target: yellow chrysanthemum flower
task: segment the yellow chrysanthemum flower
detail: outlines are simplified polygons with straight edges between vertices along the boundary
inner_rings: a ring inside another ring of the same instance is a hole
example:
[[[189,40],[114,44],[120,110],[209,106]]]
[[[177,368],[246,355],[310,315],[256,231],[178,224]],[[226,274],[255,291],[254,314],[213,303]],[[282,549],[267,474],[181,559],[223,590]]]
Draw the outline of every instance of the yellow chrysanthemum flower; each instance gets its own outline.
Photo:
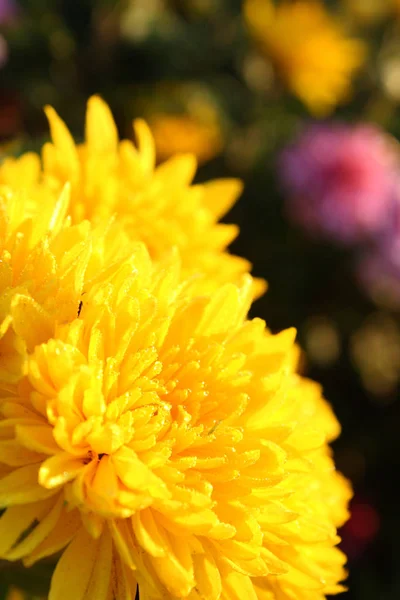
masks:
[[[52,194],[44,195],[44,189],[39,203],[35,201],[22,190],[15,192],[9,187],[2,185],[0,189],[0,353],[2,358],[0,368],[0,398],[10,392],[13,384],[19,380],[26,352],[52,336],[57,322],[67,322],[74,318],[79,310],[82,294],[86,286],[115,261],[129,253],[128,240],[116,236],[112,221],[107,227],[99,226],[94,230],[88,220],[72,226],[70,218],[66,218],[69,202],[69,191],[67,185],[55,203]],[[36,327],[32,329],[32,321]]]
[[[95,232],[81,233],[88,224],[70,225],[64,196],[49,219],[43,207],[34,220],[24,219],[20,193],[14,200],[9,191],[0,214],[5,215],[0,232],[5,267],[0,280],[7,291],[8,332],[12,331],[23,362],[18,380],[6,357],[15,349],[2,346],[0,409],[0,508],[6,509],[0,519],[0,559],[21,560],[28,566],[43,558],[63,552],[53,575],[49,600],[134,600],[138,584],[141,600],[185,599],[192,600],[319,600],[342,589],[344,556],[337,548],[336,527],[347,518],[348,486],[334,470],[327,442],[338,434],[338,425],[316,384],[297,376],[293,330],[272,336],[261,320],[245,321],[251,298],[251,278],[245,275],[240,287],[229,283],[210,295],[196,295],[193,281],[182,283],[178,257],[175,253],[161,263],[153,263],[144,245],[137,243],[126,258],[105,260]]]
[[[351,75],[363,63],[364,47],[361,42],[346,37],[340,26],[325,10],[322,4],[317,0],[280,0],[276,6],[269,0],[245,0],[245,16],[250,30],[260,47],[275,63],[282,77],[291,91],[301,99],[314,114],[321,115],[327,114],[339,103],[346,99],[350,92]]]
[[[58,195],[67,181],[71,183],[71,199],[69,211],[73,224],[88,218],[94,225],[108,222],[111,217],[116,216],[116,221],[132,240],[145,242],[153,259],[160,260],[174,246],[178,247],[182,257],[183,277],[201,274],[197,286],[204,291],[217,288],[224,283],[238,280],[251,266],[247,260],[227,253],[226,249],[238,232],[237,226],[216,223],[232,205],[242,191],[242,183],[235,179],[216,180],[200,185],[192,185],[197,165],[194,154],[179,154],[155,168],[155,146],[152,134],[144,121],[138,119],[134,125],[139,147],[128,140],[119,141],[116,126],[108,106],[98,97],[92,97],[88,103],[85,144],[77,146],[65,125],[52,108],[48,107],[46,112],[50,122],[52,141],[43,147],[43,174],[37,169],[38,159],[35,155],[28,155],[17,161],[10,159],[0,168],[0,181],[20,187],[25,180],[31,196],[40,198],[43,186]],[[255,296],[260,295],[265,289],[265,283],[255,279],[253,286]]]
[[[0,186],[9,186],[14,190],[25,189],[30,191],[29,195],[31,198],[33,194],[37,189],[37,184],[40,177],[41,167],[39,157],[33,153],[26,153],[17,159],[9,157],[7,157],[0,163]]]

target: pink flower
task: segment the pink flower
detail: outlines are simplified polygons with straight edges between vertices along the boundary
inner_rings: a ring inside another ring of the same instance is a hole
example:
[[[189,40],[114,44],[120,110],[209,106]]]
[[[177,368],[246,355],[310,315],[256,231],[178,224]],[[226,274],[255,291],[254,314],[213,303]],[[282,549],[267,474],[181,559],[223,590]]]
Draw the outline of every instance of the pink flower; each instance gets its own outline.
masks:
[[[316,237],[323,237],[344,243],[352,243],[364,240],[383,228],[386,223],[394,199],[399,193],[399,168],[397,151],[392,139],[373,125],[359,125],[353,126],[338,123],[334,124],[318,124],[311,126],[290,146],[282,154],[280,164],[280,173],[283,186],[287,193],[287,212],[290,218]]]
[[[13,21],[18,11],[18,8],[15,0],[0,0],[0,25],[7,24]]]

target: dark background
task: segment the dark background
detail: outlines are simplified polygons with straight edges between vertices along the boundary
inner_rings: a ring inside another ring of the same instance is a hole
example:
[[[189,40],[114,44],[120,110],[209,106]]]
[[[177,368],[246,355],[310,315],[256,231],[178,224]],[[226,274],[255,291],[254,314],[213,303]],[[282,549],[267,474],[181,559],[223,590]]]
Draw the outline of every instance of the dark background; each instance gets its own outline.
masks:
[[[82,137],[86,99],[99,92],[112,107],[121,135],[132,138],[131,119],[139,115],[149,118],[156,112],[188,114],[191,98],[199,98],[217,118],[223,139],[223,151],[199,169],[198,180],[226,176],[242,177],[245,182],[245,193],[224,220],[239,224],[242,232],[231,248],[254,264],[253,274],[268,279],[269,291],[252,307],[252,315],[263,317],[273,331],[295,325],[304,352],[303,367],[306,374],[320,382],[342,425],[342,435],[334,446],[338,467],[352,480],[355,492],[352,519],[343,532],[343,546],[349,557],[349,590],[342,600],[394,600],[400,596],[400,546],[394,543],[400,533],[397,486],[400,462],[400,407],[397,394],[400,375],[400,326],[398,308],[373,302],[358,285],[354,273],[355,252],[313,241],[284,218],[284,198],[277,175],[277,161],[280,151],[311,116],[302,105],[285,90],[266,59],[264,70],[243,22],[240,0],[136,0],[126,1],[19,0],[11,20],[0,25],[0,32],[8,45],[8,61],[0,71],[0,156],[39,148],[48,135],[42,106],[52,103],[78,139]],[[383,74],[386,55],[391,57],[400,37],[397,23],[389,19],[354,25],[369,45],[369,60],[356,81],[354,98],[332,116],[350,122],[371,119],[395,136],[400,132],[400,114],[396,99],[386,94]],[[346,14],[345,2],[331,2],[330,6],[354,24],[354,16]],[[1,568],[0,579],[13,578]]]

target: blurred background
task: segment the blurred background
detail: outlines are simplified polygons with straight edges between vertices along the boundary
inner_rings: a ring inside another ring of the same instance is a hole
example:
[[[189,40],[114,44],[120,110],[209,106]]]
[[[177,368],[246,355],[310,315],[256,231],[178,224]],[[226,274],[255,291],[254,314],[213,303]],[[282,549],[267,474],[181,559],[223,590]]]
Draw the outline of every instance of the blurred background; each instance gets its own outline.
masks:
[[[342,435],[334,446],[338,466],[353,483],[352,517],[341,533],[343,548],[349,556],[349,589],[342,600],[394,600],[400,596],[400,546],[394,543],[400,533],[400,516],[395,488],[396,474],[400,473],[400,151],[400,0],[90,0],[0,0],[0,157],[38,149],[49,135],[42,105],[52,104],[78,138],[82,138],[86,100],[90,94],[100,93],[113,110],[122,137],[132,137],[132,117],[144,116],[152,127],[160,162],[175,152],[194,152],[199,162],[198,180],[227,176],[243,177],[246,188],[239,202],[224,219],[241,225],[241,234],[231,249],[254,263],[253,274],[268,279],[269,291],[255,303],[251,314],[264,318],[273,332],[294,325],[303,349],[302,370],[321,384],[342,425]],[[20,596],[6,587],[17,578],[9,565],[0,565],[0,599],[19,600]],[[41,573],[36,571],[19,584],[36,587],[41,595]]]

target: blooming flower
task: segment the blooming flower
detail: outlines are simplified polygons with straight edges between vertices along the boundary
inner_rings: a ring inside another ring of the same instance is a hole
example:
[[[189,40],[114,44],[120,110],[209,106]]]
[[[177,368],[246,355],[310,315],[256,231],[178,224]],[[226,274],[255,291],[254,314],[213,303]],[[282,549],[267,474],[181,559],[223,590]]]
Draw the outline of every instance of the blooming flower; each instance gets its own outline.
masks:
[[[28,566],[47,556],[62,553],[53,575],[49,600],[134,600],[137,584],[143,599],[177,598],[217,600],[226,598],[323,600],[324,595],[341,591],[344,557],[337,547],[336,527],[347,519],[348,486],[335,470],[327,443],[339,433],[339,426],[317,385],[296,375],[296,352],[293,329],[273,336],[261,320],[245,321],[251,298],[251,277],[244,275],[240,286],[227,284],[210,294],[198,295],[194,281],[182,282],[177,252],[154,264],[142,242],[129,246],[128,256],[117,254],[125,240],[117,239],[110,249],[110,231],[92,229],[87,221],[71,226],[67,189],[51,212],[45,200],[41,207],[5,189],[0,214],[2,308],[3,312],[0,389],[0,508],[6,509],[0,518],[0,559],[21,560]],[[12,359],[17,351],[20,358],[19,378]]]
[[[160,159],[164,160],[175,154],[179,153],[188,152],[195,155],[200,163],[208,161],[221,151],[223,142],[220,128],[217,121],[212,121],[208,123],[204,123],[190,115],[156,114],[150,118],[149,123],[155,144],[157,155]]]
[[[133,241],[144,241],[152,257],[159,261],[174,245],[179,248],[183,263],[183,276],[200,275],[197,285],[206,291],[225,282],[237,280],[251,267],[247,260],[228,254],[226,247],[236,237],[238,230],[235,225],[218,224],[217,220],[230,208],[242,190],[241,182],[234,179],[215,180],[201,185],[191,185],[196,169],[196,157],[192,154],[182,154],[174,156],[156,168],[154,140],[145,121],[137,120],[134,125],[138,141],[138,147],[128,140],[119,141],[115,124],[108,106],[98,96],[89,99],[86,123],[86,142],[78,147],[65,125],[52,108],[45,109],[51,125],[52,142],[43,147],[43,175],[37,174],[36,196],[40,196],[43,185],[58,194],[66,182],[71,182],[71,199],[69,213],[74,224],[88,218],[93,224],[106,223],[115,215],[117,222]],[[264,282],[255,280],[253,285],[255,296],[265,290]],[[7,167],[17,179],[18,167],[10,160]],[[34,187],[35,177],[31,177],[29,185]],[[4,177],[0,166],[0,181]]]
[[[321,3],[316,0],[295,0],[294,2],[282,0],[275,7],[270,0],[245,0],[245,15],[250,31],[264,53],[268,55],[276,65],[279,72],[291,91],[303,101],[312,112],[318,115],[327,114],[340,102],[346,99],[350,92],[351,75],[363,63],[364,47],[361,42],[346,37],[340,25],[326,12]]]
[[[359,241],[374,234],[385,226],[399,189],[398,164],[398,155],[390,138],[371,125],[350,126],[343,124],[318,124],[308,128],[296,141],[283,152],[280,167],[280,173],[283,187],[288,191],[287,211],[291,218],[312,234],[326,237],[345,243]]]
[[[0,25],[8,24],[8,23],[12,22],[18,12],[18,8],[17,3],[13,0],[0,0]]]
[[[64,190],[58,201],[54,204],[52,195],[42,195],[40,205],[22,192],[15,192],[3,185],[0,189],[0,350],[2,358],[0,369],[0,398],[8,395],[14,384],[19,381],[26,353],[52,336],[56,322],[67,322],[76,316],[84,286],[120,256],[124,256],[124,238],[115,239],[112,223],[107,229],[99,227],[95,232],[88,221],[72,226],[69,219],[64,218],[68,210],[68,189]],[[32,329],[31,322],[36,323],[36,330]]]

